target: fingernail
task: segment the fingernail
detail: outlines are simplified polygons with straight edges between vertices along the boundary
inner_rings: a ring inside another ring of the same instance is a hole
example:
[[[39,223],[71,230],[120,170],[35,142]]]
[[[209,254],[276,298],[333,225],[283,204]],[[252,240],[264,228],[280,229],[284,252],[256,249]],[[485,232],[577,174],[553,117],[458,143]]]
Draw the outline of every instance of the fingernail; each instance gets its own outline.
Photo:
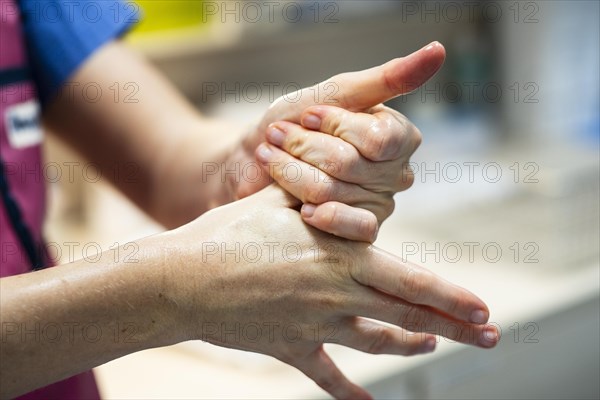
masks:
[[[485,329],[484,329],[481,336],[480,340],[480,344],[486,347],[493,347],[498,341],[498,333],[495,327],[489,327]]]
[[[316,130],[320,129],[321,125],[321,118],[313,114],[307,114],[302,118],[301,122],[304,127],[310,129]]]
[[[285,134],[282,130],[277,127],[273,126],[269,126],[266,133],[266,136],[270,143],[271,143],[277,146],[282,146],[285,138]]]
[[[434,41],[424,47],[423,50],[425,50],[425,51],[433,49],[435,47],[442,46],[440,42],[438,41]]]
[[[476,310],[471,313],[470,320],[470,322],[477,324],[482,324],[486,323],[488,319],[487,314],[485,311],[481,310]]]
[[[379,226],[379,224],[377,224],[375,228],[375,230],[372,240],[372,242],[375,242],[378,236]]]
[[[431,336],[427,338],[426,343],[426,352],[432,352],[435,350],[436,344],[436,338],[432,336]]]
[[[302,217],[307,218],[313,217],[316,206],[311,204],[306,203],[306,204],[303,205],[301,209],[301,213]]]
[[[257,152],[257,156],[258,160],[264,163],[268,162],[271,158],[273,154],[272,150],[266,145],[264,144],[260,144]]]

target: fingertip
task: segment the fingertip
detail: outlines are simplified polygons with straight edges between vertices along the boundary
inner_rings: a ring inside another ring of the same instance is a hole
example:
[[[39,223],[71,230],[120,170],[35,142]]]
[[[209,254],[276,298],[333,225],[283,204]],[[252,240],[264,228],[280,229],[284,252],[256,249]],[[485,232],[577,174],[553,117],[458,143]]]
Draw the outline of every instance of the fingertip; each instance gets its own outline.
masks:
[[[435,349],[437,344],[437,340],[436,336],[428,334],[424,342],[424,352],[427,353],[433,352]]]
[[[283,129],[275,123],[271,123],[267,128],[266,135],[266,139],[272,144],[276,146],[281,147],[285,140],[285,130]]]
[[[304,112],[301,117],[301,122],[302,126],[308,129],[317,130],[321,129],[321,123],[322,121],[320,116],[315,113],[309,112]]]
[[[486,324],[489,318],[489,311],[481,309],[477,309],[472,312],[468,321],[477,324]]]
[[[467,322],[468,322],[480,325],[487,323],[489,319],[490,315],[490,311],[487,305],[481,298],[471,291],[464,288],[460,288],[469,300],[465,303],[464,314],[460,318]]]
[[[302,126],[308,129],[317,130],[321,129],[322,120],[328,115],[330,106],[316,105],[307,108],[303,111],[300,118],[300,122]]]
[[[379,227],[377,217],[370,211],[346,205],[345,204],[332,201],[316,205],[309,203],[305,203],[301,209],[301,215],[304,221],[315,228],[334,235],[340,237],[350,240],[372,243],[376,240]]]
[[[316,205],[308,203],[306,203],[302,206],[301,211],[301,216],[305,219],[310,219],[314,214],[316,207]]]
[[[434,41],[421,49],[419,52],[420,53],[424,54],[426,58],[423,61],[424,68],[427,74],[433,75],[440,69],[444,62],[446,57],[446,51],[444,46],[438,41]]]
[[[444,62],[446,55],[445,48],[438,42],[433,42],[410,54],[404,57],[395,59],[389,62],[384,65],[383,79],[386,84],[396,95],[409,93],[421,86],[426,82],[440,69]]]
[[[479,343],[482,347],[487,348],[492,348],[496,346],[500,340],[500,336],[497,328],[492,325],[488,325],[483,329],[479,339]]]
[[[271,159],[273,156],[273,149],[269,144],[265,143],[261,143],[257,148],[255,152],[255,155],[258,160],[262,163],[268,163]]]
[[[376,240],[378,236],[379,228],[379,224],[376,217],[375,218],[375,227],[374,232],[371,243],[374,243]]]
[[[443,44],[436,40],[432,42],[424,47],[423,48],[424,51],[436,52],[445,54],[445,48]]]

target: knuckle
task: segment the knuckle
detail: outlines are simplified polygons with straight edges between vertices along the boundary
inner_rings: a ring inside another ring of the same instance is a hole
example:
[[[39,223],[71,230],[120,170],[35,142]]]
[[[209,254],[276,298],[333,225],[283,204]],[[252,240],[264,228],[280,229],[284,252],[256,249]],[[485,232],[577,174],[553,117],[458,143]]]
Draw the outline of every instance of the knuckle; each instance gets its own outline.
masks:
[[[339,147],[341,151],[334,153],[339,155],[334,162],[337,162],[338,170],[354,171],[358,166],[360,160],[360,156],[354,147],[345,143]]]
[[[456,296],[453,296],[448,299],[447,304],[447,311],[451,314],[456,314],[460,309],[461,311],[462,302],[460,297]]]
[[[393,198],[394,197],[387,197],[382,203],[382,212],[381,219],[384,220],[390,217],[393,213],[395,209],[395,202]]]
[[[400,121],[394,119],[394,122],[390,122],[390,126],[395,126],[390,130],[393,132],[391,142],[393,143],[389,144],[393,147],[396,155],[402,152],[410,136],[410,132],[412,132],[412,125],[409,121],[405,119],[401,119]],[[411,154],[413,150],[412,149]]]
[[[281,167],[281,163],[277,162],[275,162],[269,170],[269,172],[271,176],[274,180],[278,182],[282,182],[283,180],[283,171]]]
[[[391,135],[387,131],[388,124],[385,120],[379,119],[372,122],[365,131],[365,142],[364,151],[366,157],[373,161],[382,161],[386,151],[390,146],[392,139]]]
[[[334,294],[328,295],[321,295],[315,299],[316,306],[317,305],[319,310],[323,310],[332,311],[340,310],[344,302],[340,295]]]
[[[328,376],[319,376],[314,379],[316,384],[326,391],[330,393],[334,391],[337,387],[340,384]]]
[[[281,183],[284,183],[292,185],[301,183],[302,175],[303,171],[301,163],[295,159],[288,156],[283,156],[278,166],[279,173],[281,177],[278,181]]]
[[[409,189],[414,183],[415,179],[415,175],[413,169],[409,163],[405,163],[401,169],[401,172],[398,178],[396,188],[397,186],[398,191],[403,191]]]
[[[306,152],[306,146],[307,142],[305,138],[301,137],[300,135],[288,134],[287,140],[285,141],[286,149],[290,154],[296,157],[300,156]]]
[[[410,301],[418,301],[422,296],[424,288],[422,274],[414,269],[410,269],[401,277],[401,291],[403,291],[403,297]]]
[[[371,214],[371,216],[365,218],[361,218],[357,228],[359,236],[369,241],[374,240],[376,236],[378,229],[378,222],[375,216]]]
[[[378,328],[376,334],[368,345],[367,352],[373,354],[381,354],[385,353],[388,348],[393,341],[394,338],[391,330],[382,327]]]
[[[336,148],[332,148],[331,154],[324,163],[317,163],[316,167],[330,176],[344,180],[347,180],[359,174],[358,171],[360,171],[359,165],[360,161],[359,155],[355,148],[345,143]]]
[[[388,159],[394,159],[401,153],[407,142],[414,142],[418,140],[417,135],[413,135],[413,131],[417,132],[412,124],[404,118],[398,118],[388,112],[379,116],[377,120],[373,121],[366,131],[366,144],[365,148],[366,156],[374,161],[382,161]],[[416,145],[411,151],[411,153],[416,149]]]
[[[325,228],[335,226],[338,210],[337,206],[334,204],[329,204],[320,207],[320,212],[318,215],[318,220],[319,226]]]
[[[329,108],[326,108],[327,112],[325,114],[322,119],[321,131],[328,133],[334,136],[340,137],[343,133],[343,127],[346,123],[346,117],[344,113],[337,112],[335,106],[326,106]]]
[[[393,121],[389,121],[390,129],[393,133],[390,145],[395,150],[395,155],[404,154],[412,154],[420,145],[422,141],[422,135],[419,129],[403,115],[398,113],[400,115],[393,118]]]
[[[395,207],[395,203],[393,197],[387,196],[383,199],[378,199],[376,204],[367,209],[375,214],[375,218],[378,224],[383,222],[393,214]]]
[[[420,334],[416,334],[404,342],[404,345],[401,350],[402,351],[402,355],[407,356],[412,356],[423,353],[422,347],[421,340],[419,340]]]
[[[318,182],[314,182],[308,185],[303,186],[302,193],[303,201],[315,204],[321,204],[326,202],[330,200],[333,192],[333,183],[320,181]]]
[[[411,137],[413,144],[413,151],[415,150],[421,145],[423,138],[422,132],[415,126],[411,124],[412,129],[411,130]]]
[[[406,326],[409,330],[416,331],[424,331],[428,323],[429,319],[428,315],[424,310],[419,307],[415,305],[406,305],[403,313],[401,313],[401,319],[399,325]]]
[[[362,284],[366,286],[372,286],[376,285],[376,276],[375,269],[366,267],[362,263],[356,262],[351,262],[349,268],[350,276]]]

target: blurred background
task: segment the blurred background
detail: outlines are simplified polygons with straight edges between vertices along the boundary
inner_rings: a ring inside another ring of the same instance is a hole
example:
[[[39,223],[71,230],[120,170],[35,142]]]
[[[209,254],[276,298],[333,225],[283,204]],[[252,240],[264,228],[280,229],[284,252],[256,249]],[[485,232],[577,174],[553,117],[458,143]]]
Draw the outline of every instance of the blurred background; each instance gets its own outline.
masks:
[[[423,131],[424,142],[413,159],[416,179],[411,190],[397,195],[395,214],[384,224],[376,245],[419,264],[479,294],[491,307],[491,320],[501,328],[502,340],[496,349],[489,351],[469,348],[441,339],[436,354],[411,358],[367,355],[331,345],[332,356],[350,378],[366,386],[377,398],[503,398],[528,399],[600,398],[599,301],[599,108],[599,1],[226,1],[150,1],[133,2],[129,11],[141,21],[124,40],[144,54],[204,113],[245,123],[257,120],[275,98],[321,81],[337,73],[370,67],[409,53],[436,39],[446,46],[448,57],[442,71],[421,89],[388,103],[410,118]],[[294,369],[263,356],[217,348],[199,341],[166,348],[141,352],[96,368],[103,396],[111,398],[322,398],[325,394]],[[70,241],[91,241],[104,248],[162,230],[106,184],[91,184],[88,179],[51,183],[51,211],[47,226],[48,240],[62,246]],[[49,141],[49,160],[72,160],[75,156],[59,142]],[[67,250],[58,255],[68,262]]]

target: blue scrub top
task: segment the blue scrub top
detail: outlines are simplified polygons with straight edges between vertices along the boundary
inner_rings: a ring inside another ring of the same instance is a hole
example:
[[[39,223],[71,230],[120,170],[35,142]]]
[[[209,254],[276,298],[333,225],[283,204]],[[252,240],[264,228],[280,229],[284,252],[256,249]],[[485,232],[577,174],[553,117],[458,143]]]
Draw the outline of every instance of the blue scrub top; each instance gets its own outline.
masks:
[[[139,7],[133,3],[120,0],[19,0],[19,5],[22,16],[22,23],[32,71],[40,99],[43,107],[84,61],[97,49],[104,44],[124,34],[139,18]]]

